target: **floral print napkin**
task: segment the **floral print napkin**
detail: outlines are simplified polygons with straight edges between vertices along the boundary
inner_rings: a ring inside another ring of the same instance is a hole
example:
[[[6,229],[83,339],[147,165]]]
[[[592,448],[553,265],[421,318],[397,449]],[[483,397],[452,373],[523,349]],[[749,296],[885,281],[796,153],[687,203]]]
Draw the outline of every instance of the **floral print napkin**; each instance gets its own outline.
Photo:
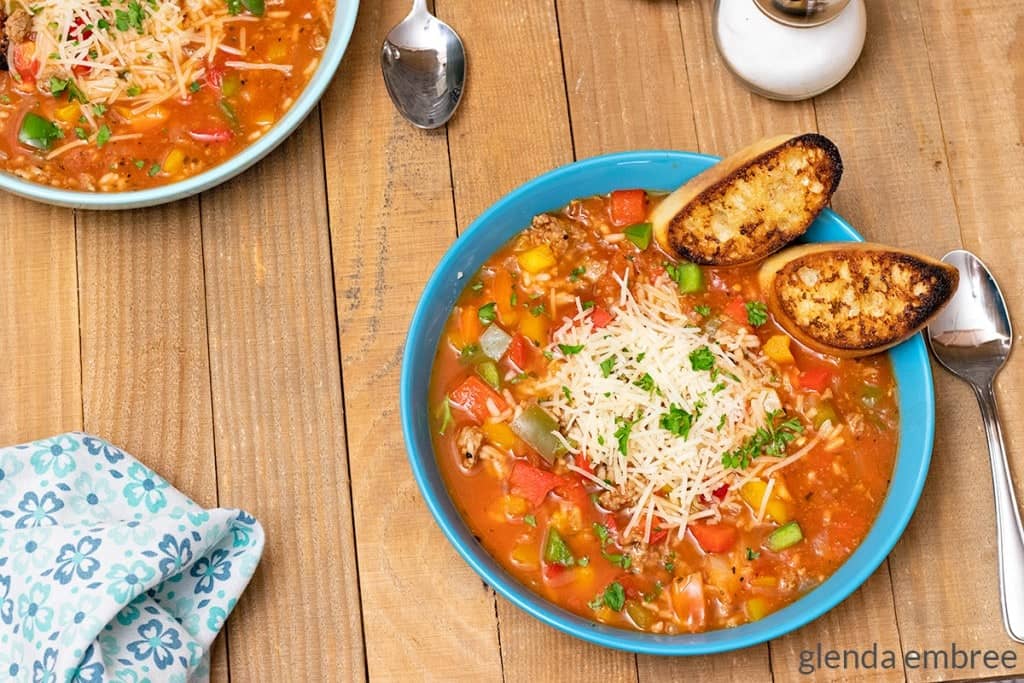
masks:
[[[109,681],[129,683],[208,680],[208,650],[256,568],[265,542],[261,526],[240,509],[202,509],[137,460],[104,440],[84,434],[70,433],[42,441],[0,449],[0,681],[99,683]]]

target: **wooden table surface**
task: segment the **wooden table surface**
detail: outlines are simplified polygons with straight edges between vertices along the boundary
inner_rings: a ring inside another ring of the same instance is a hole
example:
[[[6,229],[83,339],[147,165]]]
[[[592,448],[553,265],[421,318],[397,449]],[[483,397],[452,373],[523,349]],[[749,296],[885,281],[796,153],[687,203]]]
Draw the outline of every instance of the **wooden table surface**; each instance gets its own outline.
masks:
[[[321,106],[288,141],[258,166],[216,190],[169,206],[125,213],[71,212],[0,195],[0,442],[13,443],[65,430],[88,430],[124,446],[201,504],[246,507],[266,526],[267,544],[262,564],[214,650],[214,681],[420,680],[526,681],[797,680],[801,649],[860,648],[1015,648],[1024,668],[1024,649],[1006,638],[1000,616],[990,476],[979,415],[968,387],[936,368],[938,431],[930,476],[915,517],[894,552],[866,584],[827,616],[784,638],[740,652],[704,658],[668,659],[618,653],[576,641],[534,621],[493,593],[456,555],[435,526],[413,482],[399,428],[397,393],[401,353],[412,309],[433,266],[462,229],[504,193],[541,172],[580,158],[618,150],[663,148],[724,154],[767,133],[820,130],[840,146],[847,169],[833,205],[867,237],[937,255],[962,246],[979,253],[1002,282],[1012,311],[1024,325],[1021,187],[1024,177],[1024,1],[988,0],[966,3],[869,0],[868,40],[861,62],[839,87],[811,101],[783,105],[748,93],[729,75],[713,47],[710,0],[531,0],[524,2],[437,0],[436,12],[461,33],[469,52],[470,80],[462,108],[446,130],[420,132],[398,118],[385,93],[376,56],[383,36],[408,10],[408,0],[363,0],[351,47]],[[1019,351],[999,380],[1004,424],[1018,474],[1024,478],[1024,359]],[[899,669],[874,674],[884,680],[931,680],[1014,672]]]

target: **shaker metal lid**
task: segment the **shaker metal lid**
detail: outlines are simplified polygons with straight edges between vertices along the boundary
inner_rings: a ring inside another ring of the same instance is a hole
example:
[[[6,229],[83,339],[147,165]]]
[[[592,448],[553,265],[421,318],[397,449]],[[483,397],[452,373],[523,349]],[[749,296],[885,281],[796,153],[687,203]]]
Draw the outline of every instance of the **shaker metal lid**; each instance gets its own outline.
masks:
[[[849,4],[850,0],[754,0],[755,5],[770,18],[783,24],[799,28],[818,26],[828,22],[835,18]]]

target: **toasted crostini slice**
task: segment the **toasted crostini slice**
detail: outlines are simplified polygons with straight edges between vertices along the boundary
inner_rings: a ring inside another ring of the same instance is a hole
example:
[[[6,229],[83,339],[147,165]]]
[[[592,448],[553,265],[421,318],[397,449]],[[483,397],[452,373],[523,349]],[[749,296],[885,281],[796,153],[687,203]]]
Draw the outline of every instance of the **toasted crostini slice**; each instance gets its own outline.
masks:
[[[766,138],[732,155],[694,178],[665,198],[650,216],[655,236],[662,248],[680,258],[707,265],[736,265],[761,259],[773,253],[804,233],[827,203],[838,185],[842,172],[842,161],[834,143],[822,135],[810,133],[801,135],[782,135]]]
[[[952,297],[958,285],[959,274],[956,268],[926,256],[874,243],[819,243],[788,248],[766,260],[759,271],[759,283],[773,315],[792,337],[811,349],[838,357],[851,358],[877,353],[904,341],[924,327]]]

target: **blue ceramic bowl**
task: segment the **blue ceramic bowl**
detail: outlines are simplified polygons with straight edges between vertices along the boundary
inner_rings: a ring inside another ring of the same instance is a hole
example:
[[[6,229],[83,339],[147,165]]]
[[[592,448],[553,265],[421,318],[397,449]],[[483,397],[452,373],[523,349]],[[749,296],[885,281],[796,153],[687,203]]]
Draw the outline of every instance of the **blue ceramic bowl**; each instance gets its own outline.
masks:
[[[900,431],[898,456],[890,489],[875,523],[860,547],[826,582],[787,607],[759,621],[734,628],[692,635],[667,636],[626,631],[598,624],[561,609],[528,589],[500,566],[474,538],[449,497],[435,460],[428,423],[427,391],[434,355],[444,323],[465,283],[491,254],[529,223],[533,215],[561,207],[574,198],[603,194],[618,188],[635,187],[667,191],[677,187],[718,160],[713,157],[691,153],[654,151],[614,154],[581,161],[547,173],[508,194],[481,215],[444,256],[429,281],[413,317],[403,359],[400,400],[403,431],[413,471],[427,505],[450,542],[475,571],[502,596],[537,619],[564,632],[599,645],[634,652],[659,655],[701,655],[748,647],[783,635],[819,617],[847,597],[871,575],[895,545],[916,507],[929,467],[934,431],[934,400],[932,378],[924,342],[919,334],[889,352],[899,389]],[[862,241],[862,237],[839,216],[827,208],[806,234],[807,242]]]
[[[27,181],[11,174],[0,172],[0,189],[22,197],[57,206],[90,209],[130,209],[157,205],[185,198],[216,186],[241,173],[260,160],[287,138],[305,118],[317,103],[336,72],[350,40],[358,11],[359,0],[336,0],[331,36],[317,69],[303,91],[283,117],[263,136],[234,156],[198,175],[173,183],[143,190],[105,193],[66,190]]]

